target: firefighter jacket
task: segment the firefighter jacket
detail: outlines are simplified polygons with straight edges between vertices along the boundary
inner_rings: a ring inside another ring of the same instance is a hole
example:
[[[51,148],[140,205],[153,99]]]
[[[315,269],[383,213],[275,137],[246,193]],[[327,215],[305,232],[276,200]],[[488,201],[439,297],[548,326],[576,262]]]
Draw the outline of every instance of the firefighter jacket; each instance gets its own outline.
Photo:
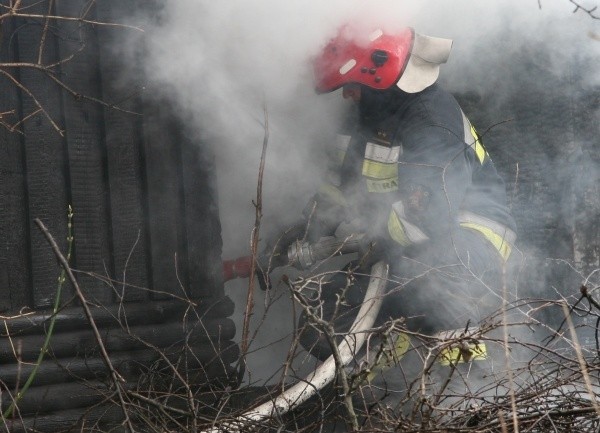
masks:
[[[327,181],[321,188],[317,197],[318,206],[331,218],[358,219],[363,228],[370,236],[385,240],[393,248],[400,249],[451,235],[453,230],[467,229],[479,231],[506,259],[515,240],[515,223],[507,207],[505,186],[484,146],[480,137],[463,112],[454,97],[435,84],[421,92],[410,94],[395,89],[369,101],[369,95],[363,95],[366,101],[361,108],[361,117],[351,132],[338,135],[335,152],[337,156]]]

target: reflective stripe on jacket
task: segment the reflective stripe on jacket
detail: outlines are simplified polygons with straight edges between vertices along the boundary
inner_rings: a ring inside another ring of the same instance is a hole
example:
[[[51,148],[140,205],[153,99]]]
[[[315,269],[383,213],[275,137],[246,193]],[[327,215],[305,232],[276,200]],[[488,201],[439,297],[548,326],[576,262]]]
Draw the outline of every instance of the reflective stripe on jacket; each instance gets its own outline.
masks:
[[[392,101],[398,109],[372,127],[359,126],[351,135],[338,140],[337,157],[343,155],[342,163],[336,167],[336,174],[322,191],[323,195],[334,201],[362,220],[365,230],[375,237],[385,237],[403,247],[445,236],[458,226],[479,232],[497,249],[503,258],[507,258],[516,238],[514,221],[507,206],[505,187],[479,135],[451,95],[434,85],[417,94],[398,93],[397,100]]]

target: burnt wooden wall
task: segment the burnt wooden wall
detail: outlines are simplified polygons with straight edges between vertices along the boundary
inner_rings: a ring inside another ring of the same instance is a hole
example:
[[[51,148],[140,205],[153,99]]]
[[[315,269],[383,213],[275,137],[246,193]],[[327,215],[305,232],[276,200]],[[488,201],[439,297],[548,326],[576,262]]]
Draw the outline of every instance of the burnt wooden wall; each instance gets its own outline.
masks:
[[[11,17],[1,21],[0,76],[0,313],[4,318],[0,335],[0,377],[3,394],[1,409],[5,411],[33,368],[50,322],[60,268],[50,246],[34,222],[38,217],[48,228],[63,252],[67,252],[67,207],[73,206],[73,255],[70,263],[90,304],[106,346],[128,386],[135,387],[159,358],[158,349],[173,359],[187,358],[195,370],[195,383],[226,382],[237,353],[234,337],[233,304],[224,294],[221,270],[221,238],[214,179],[214,164],[208,143],[203,143],[189,133],[157,90],[146,82],[135,56],[143,56],[143,35],[134,30],[63,20],[47,20],[34,17]],[[30,389],[19,403],[20,413],[7,421],[12,432],[34,427],[41,432],[63,429],[80,419],[86,407],[101,402],[110,382],[89,324],[74,297],[74,288],[68,283],[64,286],[50,347]],[[93,2],[24,0],[20,5],[27,14],[81,17],[91,21],[126,22],[127,17],[148,7],[150,2],[101,1],[88,10]],[[118,408],[99,407],[90,414],[118,420],[121,415]],[[0,1],[4,9],[15,2]]]

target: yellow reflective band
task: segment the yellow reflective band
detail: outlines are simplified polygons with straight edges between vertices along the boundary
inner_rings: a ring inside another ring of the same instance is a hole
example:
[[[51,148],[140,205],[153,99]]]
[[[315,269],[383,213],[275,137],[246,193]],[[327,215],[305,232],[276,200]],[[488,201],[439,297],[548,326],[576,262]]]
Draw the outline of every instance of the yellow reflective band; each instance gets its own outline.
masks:
[[[346,154],[351,138],[349,135],[337,134],[335,140],[331,143],[327,143],[327,152],[326,152],[332,166],[336,167],[340,167],[342,164]]]
[[[475,230],[483,234],[486,239],[492,243],[492,244],[498,251],[504,260],[507,261],[512,251],[512,247],[509,242],[507,242],[505,238],[484,225],[473,223],[462,222],[460,225],[462,227]]]
[[[410,337],[406,334],[402,332],[399,332],[395,343],[394,356],[397,359],[401,359],[408,350],[410,346]]]
[[[365,176],[376,179],[383,179],[398,178],[398,163],[384,163],[366,159],[363,161],[362,174]]]
[[[325,198],[330,201],[343,207],[347,206],[347,202],[342,192],[338,188],[333,185],[329,184],[321,184],[318,192]]]
[[[407,236],[402,224],[399,218],[392,209],[388,221],[388,231],[392,239],[398,243],[403,246],[407,246],[411,244],[410,240]]]
[[[485,343],[468,344],[468,351],[465,350],[458,347],[449,347],[442,350],[438,361],[440,365],[447,366],[453,364],[475,361],[479,361],[487,359],[487,351]]]
[[[377,193],[384,193],[396,191],[398,190],[398,178],[392,178],[390,179],[378,180],[366,179],[366,183],[368,192]]]
[[[474,150],[478,159],[481,165],[484,161],[487,154],[487,153],[483,145],[477,132],[473,126],[471,124],[470,130],[474,140]]]
[[[406,334],[402,332],[399,332],[393,345],[391,348],[384,348],[380,358],[371,368],[366,378],[367,382],[371,382],[379,373],[388,369],[399,362],[409,349],[410,345],[410,337]]]
[[[336,150],[334,154],[334,156],[333,160],[335,165],[341,166],[343,163],[344,157],[345,159],[346,151],[344,150]]]

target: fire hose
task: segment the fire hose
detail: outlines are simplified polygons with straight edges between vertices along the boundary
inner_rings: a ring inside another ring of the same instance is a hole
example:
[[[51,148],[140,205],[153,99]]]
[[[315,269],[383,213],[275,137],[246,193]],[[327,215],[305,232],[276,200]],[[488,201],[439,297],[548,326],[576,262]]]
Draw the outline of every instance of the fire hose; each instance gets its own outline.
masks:
[[[255,424],[266,419],[283,415],[295,407],[305,402],[330,383],[336,375],[335,359],[332,355],[319,366],[316,370],[272,400],[242,414],[232,421],[227,421],[202,433],[219,433],[241,431],[245,427],[251,424]],[[342,365],[347,365],[361,348],[367,337],[367,332],[373,325],[381,307],[384,292],[388,273],[388,265],[383,262],[378,262],[372,267],[370,280],[365,297],[357,316],[347,335],[346,335],[338,347]]]
[[[250,425],[254,425],[266,419],[281,416],[305,402],[334,380],[336,373],[336,361],[332,355],[304,379],[289,388],[273,399],[245,412],[233,420],[226,421],[201,433],[213,433],[236,432],[241,431]],[[360,309],[348,333],[339,345],[338,350],[342,367],[347,365],[361,348],[368,336],[368,331],[373,325],[380,310],[387,280],[389,268],[385,262],[381,261],[373,265],[368,287]],[[300,263],[300,259],[307,259],[303,263],[308,263],[336,243],[331,239],[326,239],[325,244],[309,246],[298,243],[290,248],[288,252],[288,257],[292,263]],[[334,253],[344,247],[338,242]]]
[[[292,243],[287,252],[287,258],[288,264],[303,270],[309,269],[315,264],[320,261],[336,255],[344,255],[359,252],[364,235],[362,234],[355,234],[342,239],[331,236],[322,238],[317,242],[311,243],[298,240]],[[245,256],[231,260],[227,260],[223,262],[223,277],[225,282],[237,278],[246,278],[250,276],[250,272],[252,261],[252,256]],[[261,266],[266,267],[269,258],[261,257],[257,259]]]

